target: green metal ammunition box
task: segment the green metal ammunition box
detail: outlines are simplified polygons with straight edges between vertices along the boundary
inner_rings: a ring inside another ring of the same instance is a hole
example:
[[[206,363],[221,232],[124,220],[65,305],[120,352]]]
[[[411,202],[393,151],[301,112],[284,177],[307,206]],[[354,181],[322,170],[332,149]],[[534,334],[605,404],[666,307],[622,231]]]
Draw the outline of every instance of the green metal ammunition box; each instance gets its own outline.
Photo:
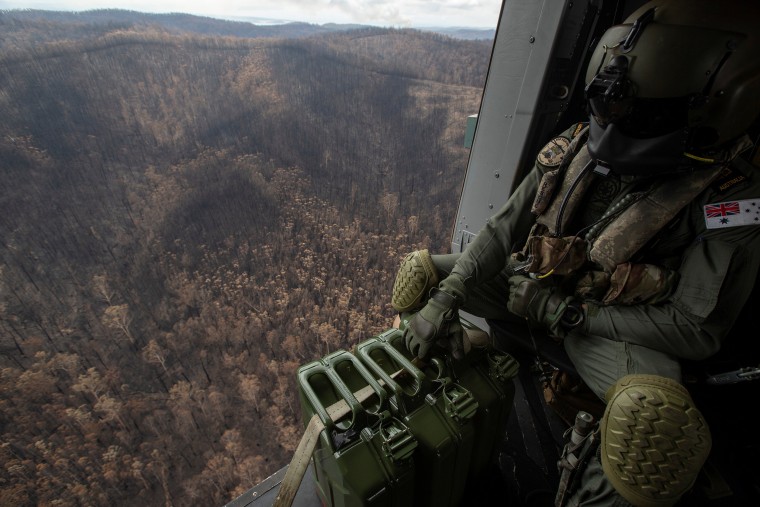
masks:
[[[413,506],[414,490],[414,463],[411,457],[418,444],[403,422],[394,418],[386,409],[386,392],[355,356],[345,351],[338,351],[320,360],[302,366],[297,372],[302,413],[305,424],[316,413],[326,428],[321,432],[313,457],[317,493],[324,506]]]
[[[489,348],[472,348],[463,361],[457,361],[450,358],[433,358],[426,370],[428,376],[448,378],[471,393],[477,403],[478,409],[472,417],[471,424],[474,430],[471,461],[468,468],[467,481],[476,482],[480,474],[496,457],[499,442],[504,436],[514,397],[515,391],[513,380],[519,369],[519,364],[511,355]],[[412,357],[404,345],[402,331],[391,329],[377,336],[376,339],[387,343],[400,355],[411,361]],[[461,319],[462,324],[466,329],[477,330],[477,326],[466,319]],[[375,351],[374,355],[381,364],[388,364],[388,361]],[[456,477],[460,484],[464,484],[465,477]],[[391,363],[386,369],[397,368],[396,364]],[[363,354],[357,351],[361,359],[366,362]],[[391,397],[391,406],[395,401]]]
[[[361,360],[376,375],[388,391],[390,398],[390,409],[394,416],[404,422],[419,443],[414,455],[416,481],[414,494],[416,506],[458,506],[462,500],[472,458],[472,451],[475,438],[472,420],[478,409],[478,403],[468,390],[432,368],[426,368],[425,372],[414,365],[401,349],[395,346],[396,338],[402,336],[398,330],[393,329],[356,346],[356,353]]]
[[[462,362],[453,361],[449,363],[451,376],[458,383],[470,391],[478,402],[479,408],[472,420],[476,436],[473,446],[473,453],[468,480],[476,481],[480,474],[495,457],[494,455],[504,437],[515,393],[515,388],[512,379],[516,374],[519,366],[516,360],[509,355],[483,349],[472,349]]]
[[[323,504],[329,506],[390,505],[395,506],[440,507],[461,505],[468,483],[474,482],[491,461],[505,430],[514,395],[513,378],[519,366],[511,356],[488,349],[473,348],[462,362],[448,357],[434,357],[425,365],[419,364],[404,347],[402,331],[391,329],[357,345],[353,354],[342,350],[298,368],[299,391],[304,424],[316,414],[325,426],[313,455],[317,492]]]

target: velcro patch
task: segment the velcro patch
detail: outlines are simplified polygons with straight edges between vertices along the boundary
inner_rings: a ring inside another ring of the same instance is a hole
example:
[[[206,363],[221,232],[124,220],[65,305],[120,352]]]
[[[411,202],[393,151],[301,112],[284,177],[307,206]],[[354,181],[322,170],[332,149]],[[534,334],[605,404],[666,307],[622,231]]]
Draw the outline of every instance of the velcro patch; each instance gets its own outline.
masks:
[[[749,225],[760,225],[760,199],[752,199],[748,200],[730,201],[720,203],[708,204],[704,206],[704,214],[707,229],[711,229],[742,226]]]
[[[560,165],[571,142],[566,138],[560,136],[553,139],[540,150],[537,157],[537,163],[538,163],[546,167],[555,167]]]
[[[727,165],[720,173],[712,185],[713,190],[719,193],[723,193],[739,185],[746,185],[748,182],[748,178],[737,169]]]

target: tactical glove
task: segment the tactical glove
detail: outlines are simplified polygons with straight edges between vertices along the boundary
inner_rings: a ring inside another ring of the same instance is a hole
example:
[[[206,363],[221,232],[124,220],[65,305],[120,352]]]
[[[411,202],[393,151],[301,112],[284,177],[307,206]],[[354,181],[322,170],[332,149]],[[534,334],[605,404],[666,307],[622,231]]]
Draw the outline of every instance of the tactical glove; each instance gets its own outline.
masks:
[[[463,336],[463,329],[458,314],[458,310],[465,298],[465,290],[463,282],[457,276],[449,276],[440,283],[438,288],[434,288],[430,291],[431,295],[426,305],[410,319],[404,331],[404,341],[408,350],[421,359],[426,359],[435,343],[450,351],[456,360],[464,357]]]
[[[533,325],[545,328],[550,336],[558,338],[564,338],[568,331],[582,323],[584,319],[584,315],[578,300],[572,296],[564,296],[554,285],[546,285],[532,278],[518,275],[509,278],[509,289],[510,293],[507,307],[510,312],[525,318]]]

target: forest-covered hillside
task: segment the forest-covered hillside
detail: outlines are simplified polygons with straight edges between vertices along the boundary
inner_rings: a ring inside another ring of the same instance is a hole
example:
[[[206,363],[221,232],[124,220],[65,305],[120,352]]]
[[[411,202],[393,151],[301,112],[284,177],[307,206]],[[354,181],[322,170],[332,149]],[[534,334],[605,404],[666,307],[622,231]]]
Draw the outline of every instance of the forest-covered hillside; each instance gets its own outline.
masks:
[[[301,424],[294,373],[298,366],[339,348],[347,348],[387,328],[391,322],[390,291],[398,262],[412,248],[446,249],[468,154],[462,143],[467,116],[477,112],[490,49],[489,42],[457,40],[412,30],[362,29],[297,39],[226,37],[179,34],[151,25],[44,22],[46,28],[0,13],[0,118],[0,381],[0,505],[175,505],[222,505],[287,463],[300,436]]]
[[[298,22],[268,25],[260,25],[243,21],[230,21],[179,13],[153,14],[117,9],[101,9],[76,12],[27,9],[0,11],[0,25],[3,29],[3,35],[0,39],[0,48],[31,42],[40,42],[59,39],[84,38],[97,34],[107,33],[116,29],[133,29],[146,28],[165,31],[176,34],[191,33],[196,35],[250,38],[296,38],[347,30],[365,28],[359,25],[345,25],[333,24],[321,25]],[[472,38],[479,32],[472,32],[459,38]],[[488,32],[483,32],[479,38],[487,38]]]
[[[0,49],[7,49],[14,46],[60,39],[83,38],[112,31],[118,28],[134,30],[147,27],[177,34],[190,33],[194,35],[251,38],[297,38],[369,28],[364,25],[336,24],[315,24],[299,22],[261,25],[246,21],[231,21],[180,13],[151,14],[119,9],[101,9],[77,12],[49,11],[31,9],[0,11]],[[493,40],[495,29],[486,29],[455,27],[428,28],[427,31],[439,33],[459,39],[480,40]]]

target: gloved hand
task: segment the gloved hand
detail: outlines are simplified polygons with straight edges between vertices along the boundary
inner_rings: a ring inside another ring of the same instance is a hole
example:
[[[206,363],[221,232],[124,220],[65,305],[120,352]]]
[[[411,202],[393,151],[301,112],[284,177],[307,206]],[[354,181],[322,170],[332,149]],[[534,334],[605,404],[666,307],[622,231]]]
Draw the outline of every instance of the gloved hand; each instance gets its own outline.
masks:
[[[572,296],[564,296],[555,286],[544,284],[538,280],[525,276],[517,275],[509,278],[509,299],[507,305],[509,311],[528,320],[531,324],[545,328],[551,337],[564,338],[568,331],[582,323],[584,319],[584,315],[578,300]]]
[[[423,308],[410,319],[404,331],[404,342],[409,351],[421,359],[426,359],[435,343],[450,351],[455,359],[460,359],[464,358],[463,335],[464,331],[458,316],[458,309],[464,301],[466,292],[463,282],[457,276],[449,276],[440,283],[438,288],[431,289],[431,297]]]

